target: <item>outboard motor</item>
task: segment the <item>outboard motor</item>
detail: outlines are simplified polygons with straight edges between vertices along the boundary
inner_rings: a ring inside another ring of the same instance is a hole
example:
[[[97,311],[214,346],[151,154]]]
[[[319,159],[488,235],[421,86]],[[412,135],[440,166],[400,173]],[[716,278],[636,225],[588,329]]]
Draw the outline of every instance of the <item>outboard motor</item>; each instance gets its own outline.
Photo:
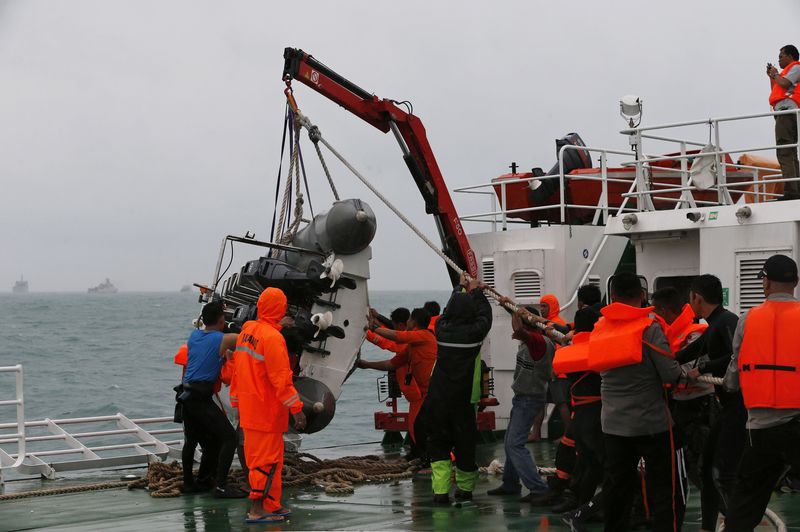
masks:
[[[564,173],[565,175],[574,170],[586,168],[592,168],[592,162],[588,152],[581,150],[566,150],[564,153]],[[545,180],[531,182],[539,185],[531,191],[530,195],[531,201],[535,204],[546,204],[552,195],[558,191],[559,183],[558,179],[549,179]],[[576,133],[572,132],[559,139],[556,139],[556,158],[564,145],[585,146],[585,144],[580,136]],[[546,175],[550,176],[559,174],[559,166],[558,160]]]
[[[221,284],[221,296],[226,304],[226,315],[232,331],[239,330],[247,320],[257,319],[257,299],[266,287],[280,288],[287,296],[287,316],[294,319],[292,341],[301,343],[299,363],[292,365],[296,376],[295,385],[303,401],[308,422],[305,432],[312,433],[323,429],[333,417],[342,385],[353,369],[364,339],[368,310],[367,283],[371,253],[369,246],[376,233],[377,224],[374,213],[368,204],[358,199],[336,201],[330,210],[316,215],[313,220],[295,234],[289,250],[285,248],[246,263],[239,272],[233,274]]]

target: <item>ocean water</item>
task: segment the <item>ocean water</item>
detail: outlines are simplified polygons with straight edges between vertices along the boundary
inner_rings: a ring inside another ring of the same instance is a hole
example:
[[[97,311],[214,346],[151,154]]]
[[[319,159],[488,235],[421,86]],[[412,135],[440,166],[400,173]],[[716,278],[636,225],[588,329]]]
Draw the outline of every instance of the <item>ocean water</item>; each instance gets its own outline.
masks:
[[[2,294],[0,298],[5,317],[0,323],[0,366],[23,364],[26,420],[123,414],[131,418],[171,416],[174,405],[173,387],[179,381],[181,370],[172,361],[175,352],[191,333],[191,322],[200,312],[196,294],[183,293],[53,294],[30,293],[22,295]],[[383,434],[374,429],[373,412],[383,407],[378,403],[376,380],[383,373],[370,370],[357,370],[345,384],[337,406],[336,417],[326,429],[316,434],[304,436],[303,449],[379,441]],[[370,293],[371,305],[386,315],[394,308],[401,306],[413,308],[428,300],[438,300],[443,307],[450,292],[405,292],[377,291]],[[13,398],[13,378],[8,374],[0,374],[0,401]],[[367,342],[361,350],[366,359],[381,359],[389,355]],[[11,407],[0,407],[0,422],[14,421],[15,410]]]

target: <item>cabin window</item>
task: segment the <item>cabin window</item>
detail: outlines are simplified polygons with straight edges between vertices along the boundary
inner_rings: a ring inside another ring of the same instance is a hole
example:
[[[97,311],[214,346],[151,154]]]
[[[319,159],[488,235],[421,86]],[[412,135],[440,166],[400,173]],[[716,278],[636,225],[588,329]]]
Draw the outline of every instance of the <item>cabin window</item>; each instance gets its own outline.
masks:
[[[541,274],[537,271],[530,270],[528,271],[521,271],[515,272],[512,276],[514,298],[539,298],[542,294]]]

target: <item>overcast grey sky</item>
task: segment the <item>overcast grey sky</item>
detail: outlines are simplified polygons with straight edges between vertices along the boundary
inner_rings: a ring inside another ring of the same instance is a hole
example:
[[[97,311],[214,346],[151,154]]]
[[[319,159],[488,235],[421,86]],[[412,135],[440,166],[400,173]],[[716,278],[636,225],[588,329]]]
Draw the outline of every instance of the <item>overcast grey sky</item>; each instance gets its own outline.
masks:
[[[382,97],[412,100],[450,188],[480,182],[505,172],[512,159],[525,168],[554,164],[554,138],[577,130],[589,144],[625,148],[617,102],[622,94],[637,93],[645,100],[645,124],[767,111],[768,83],[763,71],[766,61],[776,63],[779,46],[797,41],[800,3],[793,1],[602,1],[543,2],[407,1],[396,3],[368,1],[302,2],[167,0],[18,0],[0,2],[0,244],[0,290],[7,290],[23,272],[34,290],[84,290],[109,275],[121,290],[177,290],[184,282],[209,282],[222,236],[254,231],[259,238],[268,237],[283,118],[282,51],[285,46],[301,47],[355,82]],[[304,87],[295,89],[300,106],[344,154],[432,236],[436,233],[393,140]],[[341,167],[332,165],[341,196],[365,198],[378,215],[378,233],[373,246],[372,289],[444,288],[448,283],[442,263]],[[307,154],[315,209],[324,211],[332,198],[308,145]],[[742,133],[756,145],[771,142],[771,127],[767,123]],[[455,198],[462,213],[485,210],[488,205]]]

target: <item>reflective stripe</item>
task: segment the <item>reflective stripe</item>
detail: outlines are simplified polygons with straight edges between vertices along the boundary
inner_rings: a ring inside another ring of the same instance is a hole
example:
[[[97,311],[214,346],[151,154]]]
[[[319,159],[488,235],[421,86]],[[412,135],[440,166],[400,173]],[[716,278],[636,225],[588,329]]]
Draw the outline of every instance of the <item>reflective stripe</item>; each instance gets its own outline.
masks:
[[[257,360],[261,361],[265,361],[264,357],[251,349],[247,347],[243,346],[237,346],[235,350],[237,352],[244,352],[246,353]]]
[[[437,340],[437,344],[444,347],[463,348],[470,348],[482,346],[482,342],[473,343],[469,344],[451,343],[439,342]]]
[[[286,406],[290,406],[295,403],[299,399],[297,394],[294,394],[294,395],[287,399],[281,402]]]

